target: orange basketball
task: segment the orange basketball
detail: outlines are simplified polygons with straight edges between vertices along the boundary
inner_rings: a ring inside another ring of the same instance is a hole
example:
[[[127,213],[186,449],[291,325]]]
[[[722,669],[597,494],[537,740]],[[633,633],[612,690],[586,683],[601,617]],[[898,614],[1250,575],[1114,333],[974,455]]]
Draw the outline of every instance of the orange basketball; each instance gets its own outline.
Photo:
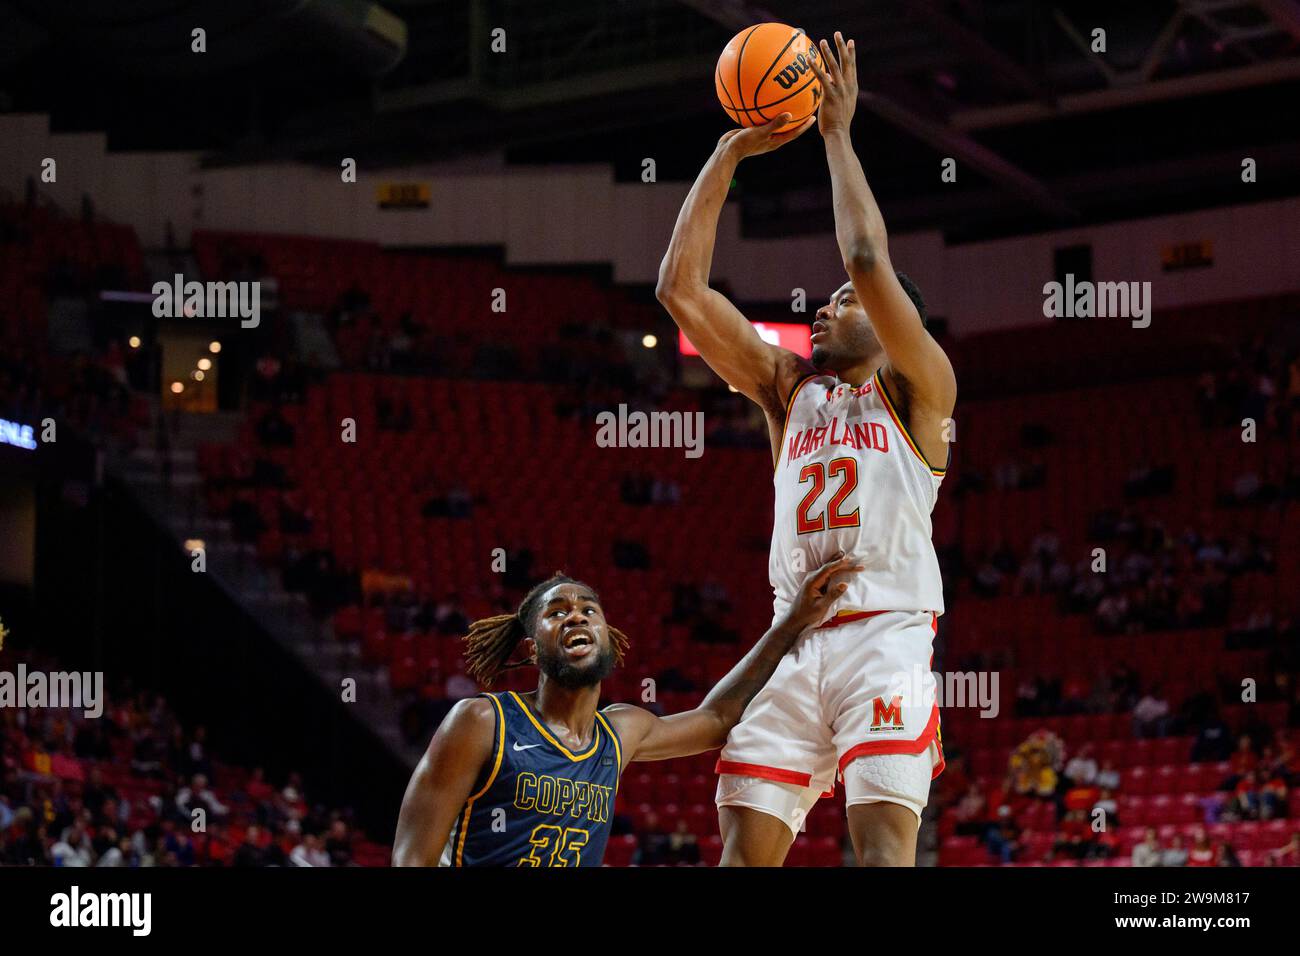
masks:
[[[734,122],[745,127],[761,125],[788,111],[793,117],[782,129],[795,129],[816,111],[821,99],[821,86],[809,63],[818,56],[817,48],[802,30],[781,23],[769,22],[749,27],[737,34],[724,48],[715,71],[715,86],[720,103]]]

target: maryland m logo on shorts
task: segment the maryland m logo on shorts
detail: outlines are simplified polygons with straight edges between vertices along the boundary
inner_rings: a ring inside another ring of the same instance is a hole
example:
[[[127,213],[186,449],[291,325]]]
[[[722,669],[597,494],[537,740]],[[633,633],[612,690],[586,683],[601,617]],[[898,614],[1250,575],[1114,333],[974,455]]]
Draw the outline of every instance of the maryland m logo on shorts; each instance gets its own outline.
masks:
[[[894,695],[887,706],[882,696],[874,697],[872,704],[872,719],[868,732],[876,732],[884,730],[900,730],[905,729],[902,714],[902,695]]]

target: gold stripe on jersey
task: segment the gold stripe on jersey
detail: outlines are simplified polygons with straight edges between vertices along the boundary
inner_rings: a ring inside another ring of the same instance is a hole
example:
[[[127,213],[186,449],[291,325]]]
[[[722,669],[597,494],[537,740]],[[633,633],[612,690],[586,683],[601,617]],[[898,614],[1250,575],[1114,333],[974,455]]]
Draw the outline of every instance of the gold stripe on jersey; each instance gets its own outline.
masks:
[[[598,749],[601,741],[599,728],[596,728],[591,746],[585,754],[575,755],[558,741],[533,714],[528,706],[517,693],[510,691],[510,695],[540,734],[562,753],[572,761],[577,762],[590,758]]]
[[[495,695],[487,695],[497,709],[497,722],[498,730],[493,767],[486,782],[481,789],[468,798],[460,823],[460,829],[454,861],[456,866],[463,866],[463,855],[468,829],[468,825],[474,802],[485,794],[495,781],[501,766],[504,751],[506,719],[500,702]]]
[[[883,369],[876,372],[877,387],[887,411],[911,450],[935,476],[943,477],[947,470],[933,467],[912,437],[897,411],[894,403],[883,378]]]
[[[820,377],[819,373],[814,372],[806,375],[798,381],[792,390],[785,407],[785,412],[780,440],[776,448],[774,463],[774,471],[778,468],[781,457],[781,451],[784,447],[790,414],[794,403],[800,391],[807,382],[814,378]]]

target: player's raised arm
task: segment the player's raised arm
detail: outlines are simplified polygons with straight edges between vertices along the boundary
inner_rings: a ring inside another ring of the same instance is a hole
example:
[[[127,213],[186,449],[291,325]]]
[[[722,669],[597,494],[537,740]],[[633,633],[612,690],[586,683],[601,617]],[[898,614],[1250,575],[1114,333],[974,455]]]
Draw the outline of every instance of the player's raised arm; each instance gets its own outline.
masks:
[[[392,866],[436,866],[456,818],[463,807],[484,764],[492,753],[496,719],[494,706],[485,698],[472,698],[458,702],[440,725],[408,784],[399,815],[392,858]]]
[[[843,579],[846,575],[864,570],[852,557],[837,557],[806,578],[798,597],[783,619],[773,626],[748,653],[709,693],[697,709],[661,718],[645,709],[629,705],[613,705],[605,711],[615,723],[625,747],[628,762],[667,759],[695,754],[722,746],[749,703],[771,677],[781,660],[803,632],[825,620],[831,605],[848,587]]]
[[[782,412],[786,394],[798,378],[812,370],[811,365],[794,353],[765,343],[744,316],[725,296],[708,286],[719,215],[740,159],[769,151],[801,134],[814,123],[812,116],[794,132],[779,134],[774,131],[792,117],[784,112],[767,125],[728,131],[719,141],[684,202],[660,270],[655,294],[710,367],[732,386],[768,411]]]
[[[950,414],[956,399],[956,379],[949,359],[925,328],[915,305],[902,287],[890,261],[884,220],[852,145],[849,128],[858,97],[855,45],[835,32],[838,60],[828,41],[820,41],[822,56],[810,62],[824,88],[818,119],[831,175],[836,234],[846,272],[883,348],[890,371],[906,380],[910,397],[941,417]]]

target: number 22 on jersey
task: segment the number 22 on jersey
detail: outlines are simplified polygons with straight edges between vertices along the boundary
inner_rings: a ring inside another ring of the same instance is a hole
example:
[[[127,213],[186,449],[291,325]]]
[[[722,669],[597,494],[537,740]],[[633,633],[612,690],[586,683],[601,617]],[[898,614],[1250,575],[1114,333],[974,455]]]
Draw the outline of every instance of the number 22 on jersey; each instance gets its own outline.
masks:
[[[812,483],[801,501],[797,513],[797,532],[801,534],[858,526],[860,522],[860,509],[856,507],[849,513],[845,513],[844,508],[856,489],[858,482],[857,460],[852,457],[839,457],[827,463],[819,462],[810,463],[802,468],[799,475],[800,484]],[[839,480],[838,485],[823,509],[814,516],[811,512],[827,489],[828,480],[832,482]]]

